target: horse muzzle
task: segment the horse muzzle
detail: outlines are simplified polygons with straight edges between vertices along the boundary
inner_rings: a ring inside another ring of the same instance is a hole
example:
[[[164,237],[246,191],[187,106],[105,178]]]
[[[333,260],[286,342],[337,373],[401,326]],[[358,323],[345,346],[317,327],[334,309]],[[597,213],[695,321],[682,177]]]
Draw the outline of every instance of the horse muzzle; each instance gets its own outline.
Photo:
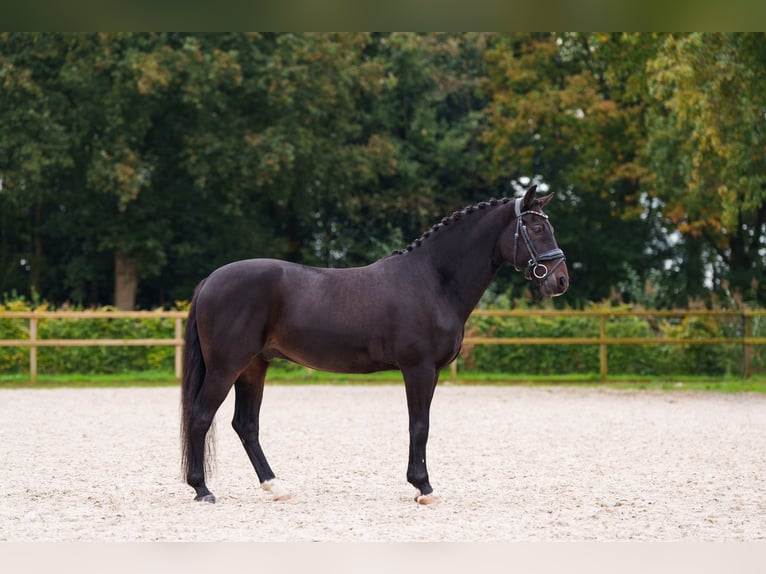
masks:
[[[550,262],[550,270],[546,264],[542,264],[538,262],[531,270],[531,279],[538,281],[540,285],[541,293],[545,296],[552,297],[556,297],[561,295],[567,291],[569,284],[568,270],[563,257],[556,262]],[[546,267],[544,272],[540,267]]]

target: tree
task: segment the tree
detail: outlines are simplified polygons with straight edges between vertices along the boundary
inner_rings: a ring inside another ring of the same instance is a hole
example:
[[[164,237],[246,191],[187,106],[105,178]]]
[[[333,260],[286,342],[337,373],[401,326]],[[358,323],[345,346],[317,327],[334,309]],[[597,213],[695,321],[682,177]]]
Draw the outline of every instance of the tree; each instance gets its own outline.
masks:
[[[699,33],[668,36],[650,67],[650,85],[653,102],[649,116],[648,162],[657,177],[652,181],[655,195],[662,200],[665,215],[681,234],[690,254],[696,256],[698,269],[707,268],[714,287],[720,290],[731,289],[754,301],[766,302],[766,290],[762,285],[764,266],[762,252],[766,230],[766,129],[763,124],[766,111],[766,37],[762,34]]]
[[[346,256],[342,264],[361,264],[404,247],[438,219],[467,204],[488,198],[490,193],[482,175],[481,112],[487,100],[478,91],[485,67],[486,34],[433,34],[394,33],[372,35],[363,56],[383,69],[381,89],[377,99],[364,104],[363,130],[376,138],[387,149],[385,169],[380,170],[376,178],[361,184],[355,191],[350,210],[337,214],[338,239],[343,241]]]
[[[708,293],[708,279],[719,292],[729,285],[753,300],[763,301],[764,169],[764,36],[760,34],[632,34],[561,33],[519,34],[445,33],[196,34],[188,33],[30,34],[0,34],[0,292],[37,293],[54,302],[116,303],[124,308],[162,306],[189,297],[195,284],[214,268],[238,258],[275,257],[321,266],[360,265],[399,249],[451,210],[492,197],[512,195],[532,181],[558,194],[549,210],[573,275],[567,304],[605,299],[619,289],[624,300],[644,300],[660,306],[680,305]],[[497,292],[527,293],[528,284],[508,269],[493,283]],[[642,289],[650,280],[657,289],[648,300]]]
[[[44,215],[65,187],[73,164],[72,153],[76,143],[69,129],[70,116],[67,112],[68,102],[65,95],[56,90],[57,73],[62,61],[61,39],[53,36],[3,33],[0,37],[3,48],[0,52],[0,165],[2,220],[2,242],[0,248],[0,290],[41,293],[47,260],[43,239],[52,227]]]
[[[533,181],[556,192],[558,201],[550,206],[556,215],[556,226],[559,243],[567,254],[572,278],[569,300],[601,300],[610,295],[610,289],[632,273],[648,274],[651,259],[664,249],[652,216],[653,206],[642,193],[642,185],[649,174],[639,160],[646,134],[643,127],[642,67],[652,50],[651,38],[618,34],[511,34],[497,37],[488,53],[488,75],[485,86],[491,100],[487,108],[488,128],[484,136],[492,160],[491,173],[495,179],[509,179],[517,189]]]

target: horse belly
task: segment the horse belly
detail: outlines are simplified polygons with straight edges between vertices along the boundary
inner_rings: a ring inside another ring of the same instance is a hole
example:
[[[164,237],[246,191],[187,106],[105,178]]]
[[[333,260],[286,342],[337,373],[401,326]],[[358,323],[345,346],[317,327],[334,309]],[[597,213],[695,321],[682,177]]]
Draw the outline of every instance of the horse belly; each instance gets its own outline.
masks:
[[[324,371],[340,373],[367,373],[397,368],[390,356],[384,338],[365,336],[359,333],[355,335],[348,332],[342,333],[323,330],[304,329],[299,331],[294,331],[289,335],[278,335],[270,338],[262,354],[266,358],[284,358],[307,367]]]

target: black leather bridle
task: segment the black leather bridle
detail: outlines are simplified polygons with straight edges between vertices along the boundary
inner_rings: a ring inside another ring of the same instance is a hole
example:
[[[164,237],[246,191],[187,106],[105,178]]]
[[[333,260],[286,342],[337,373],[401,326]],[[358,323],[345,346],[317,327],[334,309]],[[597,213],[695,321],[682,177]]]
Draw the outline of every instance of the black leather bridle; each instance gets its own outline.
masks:
[[[517,198],[515,202],[516,226],[514,237],[514,266],[518,272],[522,270],[517,266],[519,236],[524,242],[530,255],[526,270],[524,272],[525,278],[529,280],[534,279],[541,282],[561,264],[565,260],[565,256],[562,250],[558,247],[538,254],[533,245],[526,227],[523,222],[522,216],[528,214],[536,215],[543,218],[549,227],[553,237],[553,228],[546,214],[531,210],[523,212],[521,210],[522,198]],[[541,262],[555,260],[559,260],[550,268]]]

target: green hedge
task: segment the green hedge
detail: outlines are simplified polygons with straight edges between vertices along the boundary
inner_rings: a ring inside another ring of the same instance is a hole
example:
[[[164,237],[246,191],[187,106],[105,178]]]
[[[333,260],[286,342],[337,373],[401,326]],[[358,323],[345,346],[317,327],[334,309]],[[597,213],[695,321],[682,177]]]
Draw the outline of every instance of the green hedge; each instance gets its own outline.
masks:
[[[741,375],[743,368],[743,350],[741,345],[658,344],[654,345],[610,345],[608,349],[608,369],[610,375]],[[459,359],[459,370],[465,371],[539,375],[576,374],[590,375],[599,373],[599,345],[466,345]],[[130,371],[174,371],[174,346],[156,346],[152,347],[41,347],[38,351],[38,373],[50,375],[76,373],[108,374]],[[689,338],[696,337],[735,337],[741,335],[743,326],[739,318],[700,316],[658,318],[632,316],[608,319],[607,335],[618,338],[635,337]],[[564,316],[539,315],[526,317],[475,317],[469,320],[465,335],[497,337],[598,337],[600,318],[580,315]],[[175,320],[157,318],[115,319],[41,319],[38,324],[39,338],[173,338]],[[0,374],[23,374],[29,371],[29,354],[27,348],[0,347]],[[2,318],[0,322],[0,339],[28,339],[28,320]],[[753,346],[751,369],[753,373],[766,373],[766,346]],[[16,299],[0,304],[0,309],[10,311],[49,310],[47,305],[35,305]],[[754,317],[753,336],[766,336],[766,317]],[[280,361],[280,367],[296,369],[301,367]],[[181,303],[178,308],[189,307]]]
[[[608,371],[610,375],[741,375],[744,367],[743,345],[705,345],[685,344],[609,345],[607,353]],[[459,367],[464,370],[542,375],[563,374],[595,374],[600,370],[598,345],[481,345],[466,346],[461,354]],[[669,317],[665,318],[630,316],[608,318],[606,335],[617,338],[725,338],[741,336],[743,326],[740,318],[707,316]],[[466,336],[508,337],[597,337],[599,333],[599,317],[573,315],[568,316],[489,317],[481,316],[470,319],[466,331]],[[753,372],[766,372],[766,348],[754,345],[751,366]],[[755,317],[753,329],[753,336],[766,336],[766,318]]]
[[[38,372],[46,374],[93,373],[116,373],[128,371],[173,371],[175,347],[171,346],[89,346],[85,347],[38,347]],[[174,319],[158,318],[126,319],[121,318],[107,319],[39,319],[38,324],[38,339],[117,339],[174,338]],[[29,348],[0,347],[0,372],[6,374],[29,373]],[[0,339],[29,339],[29,320],[2,318],[0,322]],[[34,310],[31,305],[19,300],[4,303],[0,309],[6,311],[27,311]],[[114,312],[114,308],[105,307],[96,310]],[[34,307],[38,310],[50,310],[46,305]]]
[[[15,347],[0,347],[0,373],[5,374],[28,373],[29,353],[27,348]],[[0,318],[0,339],[29,339],[28,326],[28,321]],[[29,311],[31,307],[23,301],[14,300],[12,301],[6,301],[5,305],[0,305],[0,310],[7,311]]]

